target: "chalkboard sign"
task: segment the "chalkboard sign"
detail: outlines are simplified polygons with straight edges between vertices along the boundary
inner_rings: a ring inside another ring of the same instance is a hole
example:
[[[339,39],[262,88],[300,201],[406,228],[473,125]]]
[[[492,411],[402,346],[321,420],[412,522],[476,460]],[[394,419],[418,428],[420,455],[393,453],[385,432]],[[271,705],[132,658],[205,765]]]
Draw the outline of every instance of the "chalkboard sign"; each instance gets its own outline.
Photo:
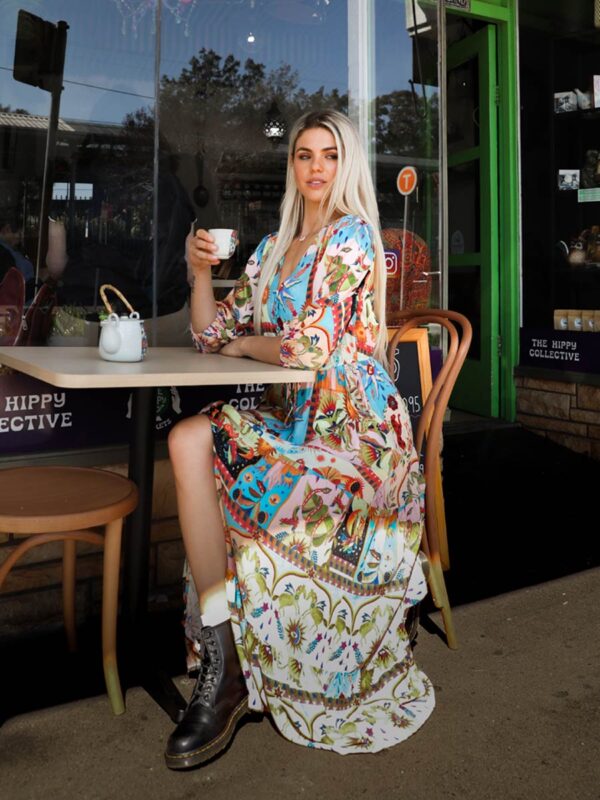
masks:
[[[407,331],[401,338],[396,348],[393,379],[409,413],[413,430],[415,434],[425,401],[432,387],[432,380],[427,328],[418,328]],[[389,329],[390,339],[395,329]]]
[[[414,435],[415,435],[425,402],[432,388],[432,375],[430,350],[428,340],[428,332],[426,328],[416,328],[408,331],[402,336],[396,349],[394,368],[394,381],[410,415]],[[433,500],[437,522],[437,530],[442,568],[446,571],[449,567],[449,557],[441,472],[441,462],[438,460],[433,479]],[[420,456],[421,469],[424,469],[425,446],[423,446]],[[388,330],[390,340],[395,331],[393,328]]]

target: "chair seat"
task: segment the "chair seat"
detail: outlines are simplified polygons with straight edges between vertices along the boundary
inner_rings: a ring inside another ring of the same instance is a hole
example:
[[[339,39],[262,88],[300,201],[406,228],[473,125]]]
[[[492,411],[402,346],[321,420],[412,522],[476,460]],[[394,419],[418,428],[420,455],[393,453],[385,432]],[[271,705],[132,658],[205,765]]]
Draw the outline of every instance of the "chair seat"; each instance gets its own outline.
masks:
[[[0,590],[12,569],[23,555],[31,549],[55,541],[63,541],[63,614],[69,647],[73,651],[76,646],[75,596],[76,592],[76,548],[78,542],[89,542],[103,546],[102,628],[103,665],[106,685],[113,712],[118,715],[125,710],[118,672],[116,653],[116,638],[121,542],[123,519],[137,506],[138,492],[134,482],[117,474],[99,469],[67,467],[22,467],[0,470],[0,531],[26,537],[17,545],[8,549],[8,555],[0,565]],[[103,532],[89,529],[103,527]]]
[[[16,534],[52,533],[89,528],[124,517],[134,509],[137,503],[137,488],[130,480],[114,473],[96,469],[69,467],[44,467],[7,468],[0,471],[0,531]]]

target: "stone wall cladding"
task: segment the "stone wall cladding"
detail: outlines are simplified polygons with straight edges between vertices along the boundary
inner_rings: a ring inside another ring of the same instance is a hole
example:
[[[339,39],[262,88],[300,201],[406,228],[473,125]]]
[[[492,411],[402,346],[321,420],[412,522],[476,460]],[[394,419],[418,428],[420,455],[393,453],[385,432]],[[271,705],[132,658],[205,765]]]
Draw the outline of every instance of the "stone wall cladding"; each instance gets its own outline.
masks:
[[[33,627],[43,628],[60,625],[62,620],[62,543],[49,543],[29,550],[12,570],[0,591],[0,636],[11,636],[30,632]],[[182,601],[183,547],[176,512],[176,501],[172,472],[168,460],[156,461],[150,560],[150,608],[158,610],[180,606]],[[77,546],[77,618],[79,624],[92,616],[98,616],[101,608],[102,566],[101,548],[83,543]],[[23,538],[0,533],[0,564],[6,559]],[[127,466],[119,463],[106,468],[127,475]]]
[[[515,380],[517,391],[517,420],[526,428],[539,435],[544,436],[574,451],[585,454],[600,461],[600,388],[588,385],[518,376]]]

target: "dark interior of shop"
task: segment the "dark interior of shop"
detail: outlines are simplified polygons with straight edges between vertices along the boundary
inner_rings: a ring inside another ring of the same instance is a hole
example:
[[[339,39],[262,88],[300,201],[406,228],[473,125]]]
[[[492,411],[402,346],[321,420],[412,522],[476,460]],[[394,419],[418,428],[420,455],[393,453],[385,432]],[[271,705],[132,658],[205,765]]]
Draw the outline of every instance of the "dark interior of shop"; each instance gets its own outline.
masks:
[[[598,153],[600,146],[600,110],[594,101],[594,76],[600,76],[600,30],[593,25],[593,3],[588,0],[573,2],[541,3],[537,0],[527,0],[520,4],[520,77],[521,113],[523,291],[524,327],[552,326],[553,310],[573,308],[594,309],[600,306],[600,215],[597,202],[582,202],[575,188],[590,190],[600,185],[600,175],[597,171]],[[572,102],[576,96],[576,107],[567,113],[560,113],[553,103],[557,95]]]

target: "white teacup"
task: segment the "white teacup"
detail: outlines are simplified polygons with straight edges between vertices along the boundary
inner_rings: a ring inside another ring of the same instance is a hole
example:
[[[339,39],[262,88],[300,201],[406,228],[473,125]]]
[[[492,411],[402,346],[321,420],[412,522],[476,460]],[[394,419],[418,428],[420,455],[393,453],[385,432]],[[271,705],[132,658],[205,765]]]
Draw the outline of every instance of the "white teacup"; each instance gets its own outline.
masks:
[[[214,238],[217,249],[215,257],[221,260],[228,260],[234,253],[238,243],[238,235],[237,231],[233,229],[212,228],[207,232]]]

